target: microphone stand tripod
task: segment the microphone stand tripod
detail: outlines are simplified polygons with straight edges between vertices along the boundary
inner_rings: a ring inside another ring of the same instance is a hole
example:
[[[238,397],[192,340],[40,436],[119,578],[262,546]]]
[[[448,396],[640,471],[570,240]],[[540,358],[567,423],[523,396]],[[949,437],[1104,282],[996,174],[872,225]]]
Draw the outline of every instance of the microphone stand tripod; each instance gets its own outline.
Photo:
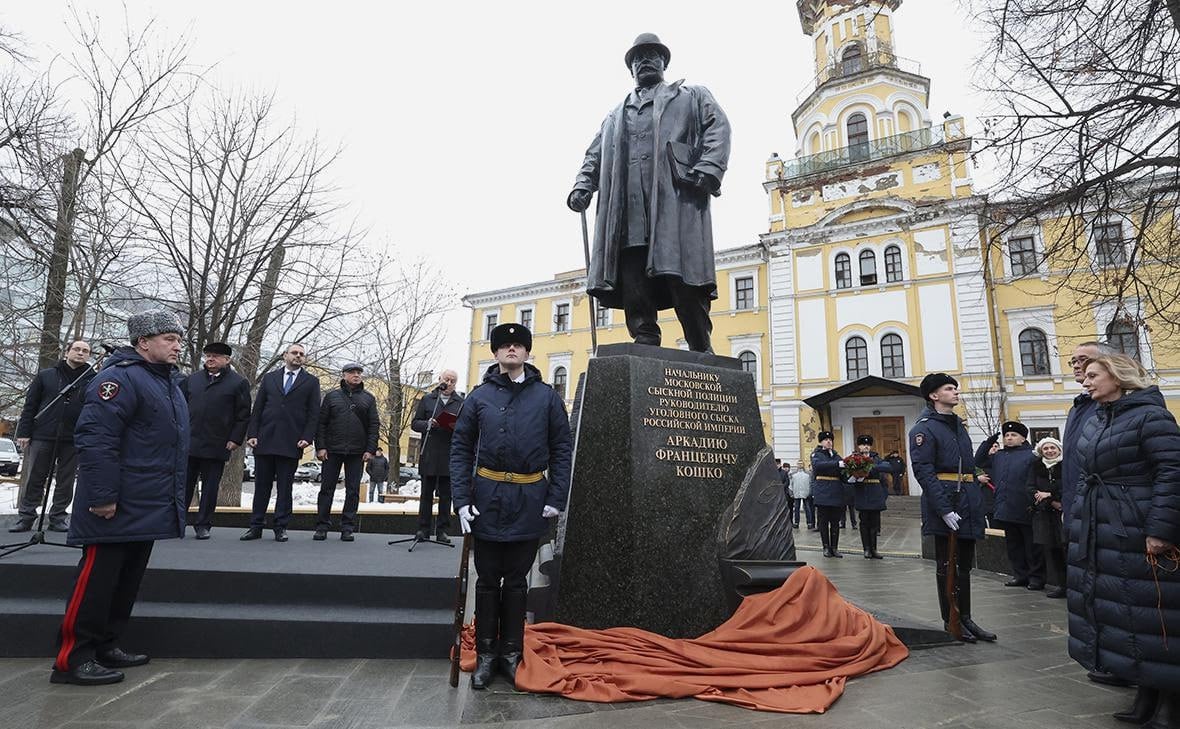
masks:
[[[0,559],[30,547],[40,544],[75,549],[81,547],[47,540],[45,534],[45,521],[51,488],[56,489],[59,485],[56,478],[57,468],[58,445],[63,432],[63,420],[59,418],[54,439],[50,442],[49,471],[43,489],[39,516],[36,525],[27,541],[0,545]],[[60,401],[63,405],[68,405],[72,394],[84,384],[90,381],[100,368],[106,357],[101,357],[89,368],[90,374],[83,373],[63,387],[55,397],[34,416],[34,426],[52,408]]]
[[[407,538],[388,541],[388,545],[407,543],[412,543],[407,552],[412,553],[417,544],[428,543],[453,548],[456,546],[452,543],[443,542],[430,538],[422,541],[415,536]],[[419,453],[424,455],[432,428],[432,423],[438,412],[439,405],[442,401],[436,388],[436,400],[426,427]],[[420,511],[422,507],[421,501],[422,497],[421,485],[420,487],[419,499],[420,501]],[[433,513],[433,503],[429,505],[429,513]]]

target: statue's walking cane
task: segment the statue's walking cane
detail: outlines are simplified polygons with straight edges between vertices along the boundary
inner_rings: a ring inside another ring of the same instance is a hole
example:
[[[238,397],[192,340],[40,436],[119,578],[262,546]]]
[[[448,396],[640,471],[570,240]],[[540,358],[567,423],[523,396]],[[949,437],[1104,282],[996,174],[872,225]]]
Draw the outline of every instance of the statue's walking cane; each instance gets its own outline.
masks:
[[[596,354],[597,347],[596,324],[596,303],[594,297],[589,294],[590,254],[587,219],[586,213],[584,210],[580,212],[581,218],[583,245],[586,270],[587,291],[590,308],[590,328],[592,348],[592,353]]]

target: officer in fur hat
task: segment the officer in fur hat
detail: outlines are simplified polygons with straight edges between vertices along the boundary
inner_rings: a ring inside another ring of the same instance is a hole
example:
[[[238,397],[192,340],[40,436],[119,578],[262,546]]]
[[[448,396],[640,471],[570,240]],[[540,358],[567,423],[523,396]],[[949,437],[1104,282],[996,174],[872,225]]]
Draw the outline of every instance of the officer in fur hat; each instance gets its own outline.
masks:
[[[657,322],[659,310],[674,308],[691,351],[711,351],[710,303],[717,295],[709,199],[719,194],[730,151],[730,123],[707,88],[663,80],[672,53],[654,34],[645,33],[638,36],[623,58],[637,84],[622,102],[608,115],[587,151],[566,205],[576,212],[586,212],[594,192],[599,192],[587,288],[601,306],[624,310],[629,333],[637,343],[660,345],[662,332]]]
[[[541,372],[526,361],[532,342],[531,332],[521,324],[505,323],[494,328],[489,339],[496,362],[485,372],[482,383],[468,395],[455,426],[450,453],[450,477],[454,504],[463,533],[474,536],[474,560],[477,573],[475,608],[477,664],[470,681],[474,689],[485,689],[498,671],[512,683],[522,656],[527,594],[527,577],[541,538],[549,531],[549,521],[566,508],[572,461],[572,439],[562,396],[541,380]]]

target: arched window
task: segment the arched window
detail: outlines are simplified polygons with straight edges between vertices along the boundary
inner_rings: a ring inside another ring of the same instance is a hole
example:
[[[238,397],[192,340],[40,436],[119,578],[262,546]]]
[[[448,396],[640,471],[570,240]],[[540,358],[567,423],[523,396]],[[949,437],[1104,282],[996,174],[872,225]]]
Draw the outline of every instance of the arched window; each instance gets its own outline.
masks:
[[[1140,358],[1139,338],[1137,328],[1131,323],[1123,319],[1115,319],[1106,327],[1106,337],[1110,347],[1137,360]]]
[[[875,253],[870,249],[864,249],[859,255],[860,277],[860,286],[875,285],[877,282],[877,274]]]
[[[861,49],[859,44],[854,44],[845,50],[841,59],[841,71],[842,75],[848,75],[859,72],[863,67],[863,58]]]
[[[903,281],[903,273],[900,246],[892,245],[886,248],[884,253],[886,273],[886,281],[889,283]]]
[[[868,140],[868,124],[864,114],[858,112],[849,117],[846,126],[847,137],[850,159],[854,161],[867,159],[869,155]]]
[[[901,337],[896,334],[888,334],[881,339],[882,376],[888,378],[900,378],[905,377],[904,356],[904,346]]]
[[[853,380],[869,376],[868,359],[868,350],[866,342],[861,336],[849,337],[845,345],[845,349],[847,372],[847,380]]]
[[[566,398],[567,382],[567,371],[565,367],[558,367],[554,370],[552,378],[552,388],[564,399]]]
[[[1024,376],[1046,375],[1050,374],[1048,345],[1046,335],[1042,330],[1035,328],[1030,328],[1022,330],[1018,337],[1022,371]]]
[[[850,260],[850,256],[846,253],[839,253],[835,259],[835,267],[836,289],[852,288],[852,278]]]
[[[737,356],[743,370],[744,371],[756,376],[757,374],[757,360],[756,355],[752,352],[747,350],[742,352]]]

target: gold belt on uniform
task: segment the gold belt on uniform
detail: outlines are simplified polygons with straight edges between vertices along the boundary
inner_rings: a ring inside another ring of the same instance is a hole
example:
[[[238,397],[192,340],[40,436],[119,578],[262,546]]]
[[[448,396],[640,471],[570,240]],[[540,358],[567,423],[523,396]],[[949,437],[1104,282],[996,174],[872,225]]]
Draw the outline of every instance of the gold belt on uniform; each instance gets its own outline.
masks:
[[[829,476],[817,476],[816,479],[819,480],[832,481],[836,481],[841,480],[837,477]]]
[[[975,478],[974,474],[941,473],[936,473],[936,477],[938,480],[942,480],[964,482],[972,482]]]
[[[524,474],[492,470],[488,468],[480,466],[476,470],[477,475],[495,481],[507,483],[512,483],[529,484],[538,482],[544,477],[543,472],[528,473]]]

